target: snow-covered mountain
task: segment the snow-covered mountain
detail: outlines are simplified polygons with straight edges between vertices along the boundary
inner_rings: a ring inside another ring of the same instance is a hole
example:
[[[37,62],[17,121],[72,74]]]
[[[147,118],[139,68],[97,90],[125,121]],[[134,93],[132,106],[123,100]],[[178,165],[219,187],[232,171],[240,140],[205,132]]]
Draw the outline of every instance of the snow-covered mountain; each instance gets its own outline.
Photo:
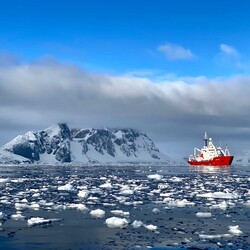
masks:
[[[163,162],[169,164],[174,163],[171,159],[158,150],[151,139],[147,135],[133,129],[74,129],[70,130],[67,125],[63,123],[54,125],[44,130],[36,132],[29,132],[23,135],[20,135],[5,145],[0,150],[0,162],[8,162],[8,156],[10,161],[16,163],[20,162],[61,163],[68,163],[72,162],[77,163],[107,163],[150,162]]]
[[[239,156],[235,156],[235,158],[233,162],[234,164],[245,165],[250,165],[250,150],[244,150],[244,151],[243,155]]]

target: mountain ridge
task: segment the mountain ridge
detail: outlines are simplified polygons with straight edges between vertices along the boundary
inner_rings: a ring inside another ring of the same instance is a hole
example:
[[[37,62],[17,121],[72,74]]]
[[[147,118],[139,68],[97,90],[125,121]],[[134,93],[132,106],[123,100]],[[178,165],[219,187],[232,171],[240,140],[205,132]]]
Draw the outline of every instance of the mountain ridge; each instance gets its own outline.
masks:
[[[150,162],[172,164],[173,162],[169,157],[160,152],[151,139],[144,133],[142,133],[138,130],[129,128],[125,129],[115,128],[94,128],[70,129],[66,123],[59,123],[45,129],[37,132],[30,131],[23,135],[18,136],[0,148],[0,162],[5,163],[11,162],[23,163],[21,162],[36,163],[109,163]]]

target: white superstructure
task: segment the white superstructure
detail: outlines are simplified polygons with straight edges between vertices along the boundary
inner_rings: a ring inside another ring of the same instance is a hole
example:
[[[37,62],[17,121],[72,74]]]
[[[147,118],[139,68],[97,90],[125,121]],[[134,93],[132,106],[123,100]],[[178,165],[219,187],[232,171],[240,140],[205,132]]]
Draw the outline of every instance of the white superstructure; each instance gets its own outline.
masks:
[[[203,148],[199,149],[200,148],[194,148],[194,154],[189,156],[189,161],[195,160],[196,161],[208,161],[214,159],[215,157],[222,156],[230,156],[230,154],[228,149],[227,146],[225,150],[224,151],[221,147],[217,147],[213,144],[212,139],[213,138],[208,138],[207,133],[208,132],[205,132],[204,139],[204,144]]]

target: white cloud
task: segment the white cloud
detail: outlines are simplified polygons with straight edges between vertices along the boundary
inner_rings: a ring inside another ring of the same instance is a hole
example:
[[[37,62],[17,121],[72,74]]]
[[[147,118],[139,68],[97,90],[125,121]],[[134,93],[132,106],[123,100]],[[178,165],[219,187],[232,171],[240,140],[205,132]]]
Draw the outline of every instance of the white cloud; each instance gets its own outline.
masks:
[[[161,45],[156,49],[166,55],[166,57],[170,60],[186,60],[194,58],[194,54],[192,53],[190,49],[187,49],[181,46],[176,44],[167,43],[162,45]]]
[[[217,57],[217,61],[221,66],[234,67],[243,70],[248,70],[249,68],[249,62],[248,62],[242,58],[241,54],[233,47],[226,44],[220,44],[220,52],[218,56]]]
[[[14,65],[10,67],[0,67],[0,126],[2,133],[0,140],[5,136],[22,133],[28,130],[42,129],[56,122],[67,122],[74,127],[133,127],[146,132],[157,142],[169,143],[171,150],[173,141],[180,143],[174,148],[178,151],[184,148],[190,152],[191,146],[185,144],[197,139],[197,134],[202,136],[203,132],[207,131],[223,139],[223,135],[232,135],[236,138],[250,139],[246,128],[250,127],[250,118],[249,114],[250,106],[249,98],[250,94],[250,77],[237,76],[223,79],[209,79],[205,77],[189,78],[176,78],[156,82],[145,77],[99,75],[86,72],[73,65],[66,65],[58,63],[33,63]]]
[[[230,57],[239,58],[240,54],[239,53],[236,49],[231,46],[224,44],[220,44],[220,49],[223,54],[228,56]]]

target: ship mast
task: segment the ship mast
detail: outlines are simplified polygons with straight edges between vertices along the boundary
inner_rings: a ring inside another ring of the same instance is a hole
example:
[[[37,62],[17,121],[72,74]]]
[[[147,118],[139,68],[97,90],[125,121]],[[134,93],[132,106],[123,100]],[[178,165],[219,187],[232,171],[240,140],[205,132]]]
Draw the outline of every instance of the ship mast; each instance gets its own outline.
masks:
[[[207,134],[207,132],[205,132],[204,139],[203,138],[204,143],[204,147],[205,149],[208,145],[208,139],[209,141]]]

